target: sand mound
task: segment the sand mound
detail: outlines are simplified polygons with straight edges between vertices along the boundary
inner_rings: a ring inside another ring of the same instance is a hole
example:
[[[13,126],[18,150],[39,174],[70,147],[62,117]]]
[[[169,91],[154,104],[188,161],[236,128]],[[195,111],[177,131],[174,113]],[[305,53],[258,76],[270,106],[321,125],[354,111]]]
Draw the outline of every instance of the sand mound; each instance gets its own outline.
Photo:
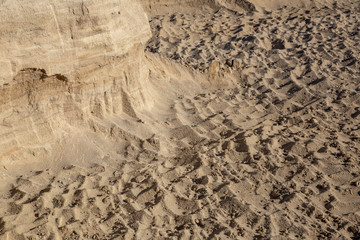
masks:
[[[40,36],[49,33],[53,47],[41,42],[40,53],[31,49],[32,40],[17,45],[5,30],[0,38],[11,54],[2,49],[0,55],[16,60],[14,73],[5,68],[0,94],[0,175],[3,183],[0,198],[0,239],[347,239],[360,237],[360,157],[360,122],[359,3],[347,0],[336,4],[330,1],[227,1],[140,1],[148,15],[148,19],[139,5],[129,1],[110,1],[106,4],[96,4],[88,0],[75,6],[75,13],[64,10],[67,3],[49,5],[23,4],[31,9],[40,8],[53,22],[57,19],[59,26],[41,25]],[[69,30],[68,26],[82,36],[75,41],[75,47],[63,52],[58,37]],[[1,5],[12,11],[19,3],[3,1]],[[91,55],[80,58],[70,56],[84,49]],[[23,35],[35,37],[34,31],[38,18],[34,19],[32,28]],[[51,61],[39,61],[48,50]],[[115,6],[117,15],[109,14],[106,10]],[[74,19],[87,22],[78,28]],[[11,12],[1,11],[8,19]],[[22,58],[17,54],[26,50]]]

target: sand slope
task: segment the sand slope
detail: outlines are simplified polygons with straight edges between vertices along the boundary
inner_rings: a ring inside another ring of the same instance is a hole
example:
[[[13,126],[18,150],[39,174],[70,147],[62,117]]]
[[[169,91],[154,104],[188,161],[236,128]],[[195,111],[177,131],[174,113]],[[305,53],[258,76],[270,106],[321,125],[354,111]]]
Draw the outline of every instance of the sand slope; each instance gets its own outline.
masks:
[[[2,194],[0,202],[0,239],[350,239],[360,238],[360,128],[359,4],[344,2],[338,5],[301,7],[286,7],[268,12],[243,13],[209,5],[200,10],[191,6],[175,13],[151,16],[150,23],[153,34],[147,45],[144,63],[149,67],[149,82],[154,103],[153,108],[133,109],[136,116],[103,114],[102,118],[91,117],[92,123],[80,129],[89,142],[103,151],[102,157],[95,161],[88,152],[83,162],[97,162],[89,167],[74,159],[74,164],[65,166],[60,170],[49,168],[17,176],[10,190]],[[69,151],[68,155],[79,159],[82,154]],[[75,141],[70,144],[74,149],[83,146]]]

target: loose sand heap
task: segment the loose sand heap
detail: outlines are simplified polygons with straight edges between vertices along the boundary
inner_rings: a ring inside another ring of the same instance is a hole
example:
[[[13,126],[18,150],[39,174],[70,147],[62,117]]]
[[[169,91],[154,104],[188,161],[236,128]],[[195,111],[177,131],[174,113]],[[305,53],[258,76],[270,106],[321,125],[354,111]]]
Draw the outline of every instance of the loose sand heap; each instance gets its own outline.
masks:
[[[0,5],[0,153],[0,239],[16,240],[33,239],[360,239],[360,1],[353,1],[209,0],[163,1],[141,0],[137,3],[129,0],[69,1],[1,0]]]

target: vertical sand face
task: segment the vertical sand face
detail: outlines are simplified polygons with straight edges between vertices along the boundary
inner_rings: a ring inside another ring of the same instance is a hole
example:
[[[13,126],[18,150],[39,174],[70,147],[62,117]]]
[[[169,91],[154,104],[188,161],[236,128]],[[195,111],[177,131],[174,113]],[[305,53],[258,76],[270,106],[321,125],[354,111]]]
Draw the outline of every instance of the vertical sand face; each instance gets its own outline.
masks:
[[[88,125],[91,118],[103,119],[105,115],[123,114],[136,118],[134,108],[142,109],[151,106],[152,100],[148,98],[148,70],[144,63],[144,46],[151,35],[147,17],[140,4],[127,0],[91,1],[19,1],[1,1],[0,16],[0,97],[1,121],[0,158],[3,162],[8,160],[22,162],[31,155],[38,161],[40,157],[35,155],[39,148],[48,155],[52,150],[44,145],[51,146],[63,135],[74,131],[69,129],[72,124]],[[23,155],[24,150],[27,154]]]
[[[136,45],[145,43],[151,34],[147,21],[147,17],[138,4],[125,0],[111,0],[103,2],[91,1],[26,1],[18,0],[2,2],[0,12],[1,19],[0,56],[2,61],[0,79],[4,82],[15,76],[21,69],[30,67],[43,68],[50,74],[60,73],[69,76],[75,76],[77,71],[90,65],[103,64],[105,60],[128,54]]]

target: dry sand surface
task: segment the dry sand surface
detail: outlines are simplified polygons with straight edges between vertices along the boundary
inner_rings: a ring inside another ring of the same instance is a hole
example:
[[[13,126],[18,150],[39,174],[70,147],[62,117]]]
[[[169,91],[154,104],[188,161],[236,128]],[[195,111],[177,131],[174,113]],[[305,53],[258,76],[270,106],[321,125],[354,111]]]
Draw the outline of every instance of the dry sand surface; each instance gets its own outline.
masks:
[[[120,25],[130,17],[139,15],[138,24],[131,20],[132,27],[115,30],[114,24],[102,23],[100,9],[96,18],[85,17],[102,7],[88,0],[81,4],[74,30],[76,42],[54,45],[59,51],[52,61],[63,63],[61,68],[52,67],[48,60],[30,66],[37,55],[26,45],[27,62],[19,59],[20,48],[12,51],[14,77],[10,79],[5,73],[0,91],[0,177],[2,182],[0,200],[0,239],[16,240],[29,239],[314,239],[360,239],[360,1],[224,1],[162,1],[140,0],[141,5],[124,1],[116,14],[121,15],[126,7],[130,13],[118,21]],[[65,36],[67,20],[62,24],[60,6],[52,5],[49,9],[58,14],[54,37]],[[120,33],[100,38],[108,30]],[[73,46],[73,50],[63,51],[63,46]],[[86,48],[84,56],[77,53]],[[91,39],[89,32],[97,31]],[[4,6],[9,3],[5,0],[0,2]]]

